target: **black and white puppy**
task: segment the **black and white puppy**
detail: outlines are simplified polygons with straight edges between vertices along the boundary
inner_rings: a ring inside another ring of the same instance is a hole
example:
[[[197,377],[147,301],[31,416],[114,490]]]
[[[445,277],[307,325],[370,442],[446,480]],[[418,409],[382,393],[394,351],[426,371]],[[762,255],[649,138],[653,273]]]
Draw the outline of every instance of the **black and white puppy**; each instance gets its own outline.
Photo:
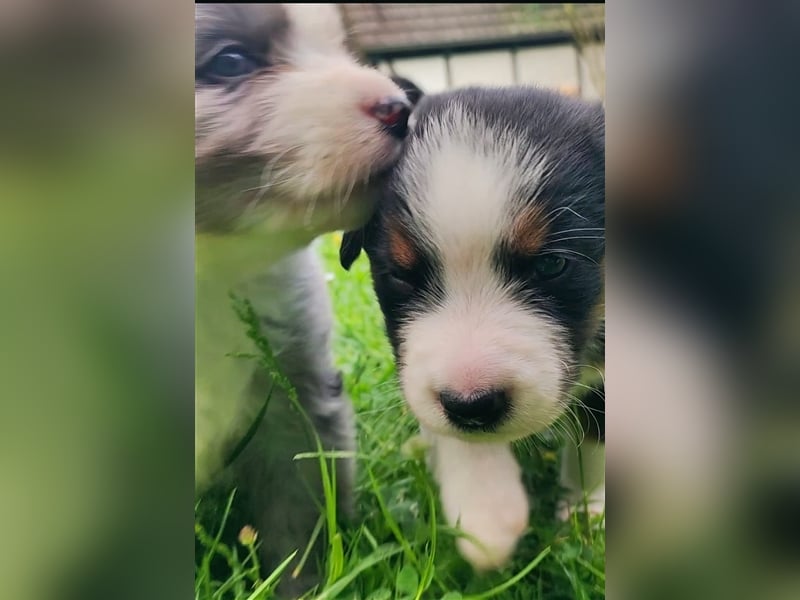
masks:
[[[295,454],[316,450],[303,421],[254,360],[231,355],[257,353],[231,306],[230,291],[251,301],[284,373],[291,380],[326,449],[350,450],[354,447],[352,411],[330,353],[331,309],[323,274],[310,242],[321,233],[364,225],[375,206],[367,184],[397,160],[407,128],[409,103],[401,89],[386,76],[357,64],[345,49],[343,28],[335,5],[200,4],[196,6],[195,100],[196,104],[196,471],[198,493],[221,479],[238,488],[250,521],[262,535],[261,555],[267,572],[294,550],[305,548],[317,521],[322,497],[320,471],[315,460],[294,461]],[[352,460],[336,466],[341,505],[347,506],[353,475]],[[256,432],[231,465],[225,463],[255,423],[272,389],[272,398]],[[315,582],[313,572],[305,581],[292,582],[300,590]]]
[[[370,258],[373,282],[396,358],[404,396],[432,445],[431,461],[447,519],[477,539],[477,545],[462,537],[457,544],[462,554],[478,570],[505,565],[528,525],[529,503],[511,443],[545,430],[571,408],[584,368],[597,375],[602,364],[604,225],[604,113],[602,107],[531,87],[492,88],[470,88],[423,98],[411,118],[412,128],[402,157],[384,187],[377,213],[365,227],[344,236],[341,252],[342,265],[348,269],[363,247]],[[595,491],[594,501],[604,501],[602,443],[583,443],[584,483]],[[564,461],[563,481],[576,495],[581,488],[574,450]],[[601,412],[604,406],[602,387],[593,388],[585,397],[588,408]],[[602,415],[583,418],[595,440],[602,438]]]

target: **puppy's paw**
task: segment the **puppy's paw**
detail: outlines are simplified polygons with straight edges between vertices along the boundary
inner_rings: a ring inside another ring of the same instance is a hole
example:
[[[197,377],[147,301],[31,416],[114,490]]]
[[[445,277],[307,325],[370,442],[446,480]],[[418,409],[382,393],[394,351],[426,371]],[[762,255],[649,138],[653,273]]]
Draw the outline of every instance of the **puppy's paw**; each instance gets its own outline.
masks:
[[[457,549],[476,571],[485,571],[501,568],[509,562],[528,525],[529,506],[527,496],[521,483],[515,481],[513,486],[507,485],[501,489],[487,490],[461,501],[459,526],[469,536],[458,538]]]
[[[431,434],[432,446],[432,465],[439,484],[443,510],[449,524],[459,527],[468,536],[459,538],[456,543],[460,554],[478,571],[497,569],[507,564],[527,527],[529,508],[527,495],[521,479],[520,468],[508,444],[473,443]]]

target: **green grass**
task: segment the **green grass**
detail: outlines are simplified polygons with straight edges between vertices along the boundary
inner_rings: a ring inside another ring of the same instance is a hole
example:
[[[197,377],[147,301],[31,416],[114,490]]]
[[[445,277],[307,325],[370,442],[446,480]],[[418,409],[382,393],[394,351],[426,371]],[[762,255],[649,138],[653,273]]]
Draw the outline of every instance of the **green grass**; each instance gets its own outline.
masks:
[[[604,599],[605,533],[597,518],[589,523],[575,515],[568,523],[557,522],[553,517],[558,496],[558,438],[551,436],[519,449],[532,499],[530,526],[517,551],[515,561],[502,572],[476,576],[455,550],[456,531],[446,525],[441,514],[436,488],[413,441],[419,428],[404,404],[397,385],[391,349],[386,338],[382,318],[371,287],[368,263],[363,255],[347,273],[338,266],[338,234],[320,239],[320,249],[328,272],[334,275],[329,283],[336,314],[334,345],[336,360],[357,413],[358,443],[357,519],[350,525],[337,525],[330,500],[318,532],[327,539],[326,582],[305,597],[309,600],[447,600],[496,598],[506,600]],[[200,552],[196,574],[196,599],[201,600],[267,600],[281,577],[291,576],[279,568],[273,573],[259,574],[252,543],[224,544],[218,535],[225,523],[221,522],[210,532],[196,518],[196,535]],[[213,581],[210,568],[212,558],[227,563],[230,576],[224,581]]]

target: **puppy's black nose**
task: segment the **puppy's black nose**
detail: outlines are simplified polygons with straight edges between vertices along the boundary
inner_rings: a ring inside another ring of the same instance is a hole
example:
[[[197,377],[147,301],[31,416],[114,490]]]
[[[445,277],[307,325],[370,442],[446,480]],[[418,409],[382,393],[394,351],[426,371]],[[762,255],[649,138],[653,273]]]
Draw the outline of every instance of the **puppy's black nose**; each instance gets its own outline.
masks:
[[[501,390],[480,391],[469,396],[464,396],[445,389],[439,393],[439,400],[449,421],[462,430],[469,431],[491,430],[501,423],[508,414],[509,402],[507,394]]]
[[[406,135],[408,127],[408,120],[410,113],[410,103],[406,98],[394,97],[390,97],[382,100],[368,107],[366,112],[380,122],[389,134],[399,139],[403,139]]]

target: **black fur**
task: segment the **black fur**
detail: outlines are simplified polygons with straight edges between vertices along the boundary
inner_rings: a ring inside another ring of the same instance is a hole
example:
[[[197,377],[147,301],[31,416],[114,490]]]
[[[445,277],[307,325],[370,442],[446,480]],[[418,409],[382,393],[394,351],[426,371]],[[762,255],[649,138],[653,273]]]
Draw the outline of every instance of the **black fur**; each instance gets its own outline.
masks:
[[[407,150],[427,139],[429,124],[458,102],[472,121],[484,124],[492,130],[507,131],[523,145],[535,145],[543,149],[553,170],[538,189],[524,190],[515,203],[538,203],[549,220],[545,242],[535,255],[517,254],[501,239],[495,247],[495,267],[505,281],[514,286],[516,296],[527,305],[547,314],[568,332],[574,379],[580,364],[603,365],[602,320],[598,306],[602,301],[605,217],[604,115],[602,107],[535,88],[517,87],[498,89],[472,88],[424,97],[416,110],[417,124],[407,143]],[[439,258],[428,251],[419,236],[398,182],[412,168],[407,151],[384,185],[376,214],[363,229],[345,234],[340,251],[341,264],[348,270],[364,248],[369,257],[374,285],[397,360],[403,363],[397,332],[400,323],[416,314],[430,310],[443,300]],[[388,225],[401,229],[414,248],[417,259],[412,269],[402,269],[394,263],[389,250]],[[603,437],[604,394],[601,389],[586,395],[590,411],[580,418],[591,437]],[[566,261],[564,270],[553,277],[542,276],[538,269],[543,257],[562,256]],[[534,165],[518,164],[517,169],[533,169]],[[475,139],[476,148],[482,140]]]
[[[403,90],[412,106],[416,106],[424,95],[424,92],[414,83],[408,79],[398,76],[392,76],[391,79],[396,84]]]

